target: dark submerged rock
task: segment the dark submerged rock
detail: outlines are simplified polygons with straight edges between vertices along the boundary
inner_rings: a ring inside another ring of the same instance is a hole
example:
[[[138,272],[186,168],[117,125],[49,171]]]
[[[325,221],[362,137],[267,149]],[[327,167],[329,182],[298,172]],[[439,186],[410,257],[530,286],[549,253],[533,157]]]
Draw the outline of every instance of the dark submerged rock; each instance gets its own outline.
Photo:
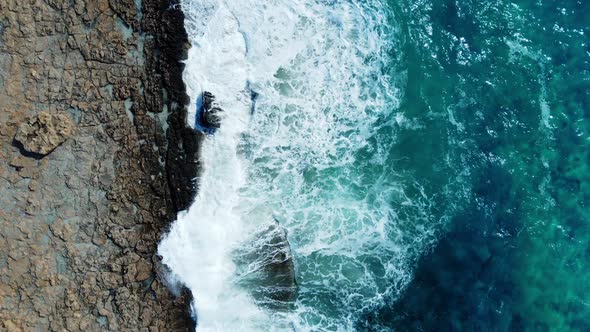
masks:
[[[240,248],[234,252],[234,261],[238,268],[239,284],[250,291],[258,305],[277,310],[289,309],[297,294],[297,287],[293,259],[286,230],[275,221],[264,229],[256,233],[246,241]]]

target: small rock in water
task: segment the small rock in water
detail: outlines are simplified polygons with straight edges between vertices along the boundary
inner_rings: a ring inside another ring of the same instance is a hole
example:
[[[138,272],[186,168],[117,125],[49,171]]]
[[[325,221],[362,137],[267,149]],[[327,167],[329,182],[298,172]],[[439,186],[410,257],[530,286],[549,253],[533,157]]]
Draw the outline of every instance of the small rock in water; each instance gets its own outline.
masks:
[[[210,109],[215,101],[215,96],[211,93],[207,91],[204,91],[203,94],[203,106],[201,106],[205,109]]]
[[[42,155],[47,155],[64,142],[73,134],[74,125],[69,117],[66,113],[60,112],[56,114],[52,114],[47,112],[41,112],[38,116],[32,118],[20,125],[14,139],[20,143],[26,151]]]
[[[207,126],[216,128],[220,128],[220,115],[223,111],[223,110],[217,107],[215,107],[208,110],[205,110],[203,114],[203,123]]]
[[[201,123],[205,126],[211,128],[220,128],[221,118],[220,116],[223,111],[215,102],[215,96],[211,93],[206,90],[203,94],[203,99],[201,119]]]
[[[287,309],[291,307],[297,293],[297,287],[293,259],[286,230],[280,226],[277,221],[254,235],[242,245],[240,249],[234,252],[234,261],[238,269],[239,283],[251,292],[258,305],[274,309]]]

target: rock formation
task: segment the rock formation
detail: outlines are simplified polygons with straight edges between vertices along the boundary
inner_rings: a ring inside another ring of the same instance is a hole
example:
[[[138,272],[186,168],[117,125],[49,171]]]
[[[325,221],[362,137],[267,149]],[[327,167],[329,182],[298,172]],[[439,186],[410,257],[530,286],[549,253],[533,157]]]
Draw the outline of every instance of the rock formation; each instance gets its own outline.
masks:
[[[0,331],[192,331],[194,327],[188,309],[189,297],[186,292],[171,294],[162,278],[160,259],[155,254],[158,241],[179,209],[186,208],[192,200],[195,189],[191,182],[198,169],[199,134],[185,127],[187,98],[181,77],[188,44],[183,25],[183,14],[171,0],[115,1],[111,0],[33,1],[0,0],[0,161],[0,221]],[[59,114],[68,114],[71,124]]]
[[[293,259],[286,230],[275,221],[267,227],[256,233],[244,242],[233,254],[237,269],[239,283],[251,292],[257,304],[274,309],[286,309],[290,308],[297,292]]]
[[[215,98],[213,94],[207,91],[203,92],[203,103],[201,117],[201,122],[203,126],[210,128],[220,128],[221,120],[220,116],[223,111],[215,101]]]
[[[220,128],[220,114],[223,112],[221,108],[215,107],[210,109],[206,109],[203,113],[203,122],[206,126],[216,128]]]
[[[64,142],[73,134],[73,125],[68,115],[62,112],[56,114],[52,114],[42,111],[36,116],[21,124],[18,129],[14,139],[21,144],[26,151],[41,155],[47,155]]]

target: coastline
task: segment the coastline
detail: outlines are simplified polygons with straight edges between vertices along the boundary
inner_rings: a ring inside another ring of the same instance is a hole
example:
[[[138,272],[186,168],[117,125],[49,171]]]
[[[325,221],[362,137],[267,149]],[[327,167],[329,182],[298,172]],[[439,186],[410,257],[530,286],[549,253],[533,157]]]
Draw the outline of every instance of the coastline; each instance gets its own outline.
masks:
[[[155,253],[161,236],[178,212],[190,204],[195,192],[192,181],[198,170],[199,135],[185,125],[187,98],[182,77],[188,44],[182,13],[174,1],[77,1],[67,4],[46,0],[31,5],[9,0],[0,0],[0,157],[0,187],[5,188],[0,203],[0,327],[8,331],[44,330],[191,331],[195,328],[189,312],[190,294],[183,290],[177,297],[166,287],[163,267]],[[51,114],[66,113],[73,125],[72,134],[45,156],[27,151],[27,145],[14,139],[25,123],[35,120],[43,112]]]

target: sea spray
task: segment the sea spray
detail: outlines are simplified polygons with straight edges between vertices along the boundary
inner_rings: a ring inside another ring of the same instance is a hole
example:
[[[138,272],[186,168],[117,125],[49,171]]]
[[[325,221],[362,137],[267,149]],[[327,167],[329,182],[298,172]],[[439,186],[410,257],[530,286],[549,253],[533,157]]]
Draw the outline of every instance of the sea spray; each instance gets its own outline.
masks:
[[[187,29],[193,46],[190,50],[184,77],[191,100],[195,102],[205,88],[216,96],[218,104],[232,114],[223,120],[223,127],[204,140],[202,149],[203,171],[199,183],[199,192],[193,204],[186,213],[181,214],[168,235],[160,245],[159,252],[181,282],[191,289],[195,298],[194,306],[200,330],[223,330],[227,329],[244,330],[263,314],[249,299],[247,293],[234,290],[228,283],[236,268],[228,255],[243,235],[241,217],[233,211],[239,200],[238,191],[245,183],[244,165],[237,151],[237,144],[247,125],[249,114],[249,103],[245,89],[247,78],[246,46],[242,35],[238,30],[239,22],[223,3],[210,3],[210,12],[206,1],[197,3],[183,3],[184,8],[195,8],[195,12],[187,9]],[[192,125],[195,116],[194,112],[188,116]],[[195,17],[190,14],[211,14],[203,17]],[[204,6],[203,12],[194,7]],[[204,22],[209,24],[197,25]]]
[[[184,78],[192,101],[205,90],[212,92],[225,111],[220,130],[205,140],[202,149],[203,171],[199,179],[199,192],[188,212],[181,213],[160,245],[159,252],[175,278],[193,291],[198,331],[352,330],[356,321],[368,310],[400,292],[410,279],[412,262],[433,237],[434,219],[428,212],[430,207],[419,181],[410,181],[412,194],[408,194],[406,182],[398,181],[401,175],[391,165],[396,128],[405,125],[403,116],[396,113],[400,92],[392,83],[390,59],[396,32],[389,9],[377,1],[296,1],[278,0],[266,2],[243,0],[229,1],[183,1],[187,29],[192,43]],[[255,305],[251,280],[245,288],[231,254],[248,245],[247,240],[274,220],[287,230],[294,257],[299,294],[292,310],[271,310]]]

